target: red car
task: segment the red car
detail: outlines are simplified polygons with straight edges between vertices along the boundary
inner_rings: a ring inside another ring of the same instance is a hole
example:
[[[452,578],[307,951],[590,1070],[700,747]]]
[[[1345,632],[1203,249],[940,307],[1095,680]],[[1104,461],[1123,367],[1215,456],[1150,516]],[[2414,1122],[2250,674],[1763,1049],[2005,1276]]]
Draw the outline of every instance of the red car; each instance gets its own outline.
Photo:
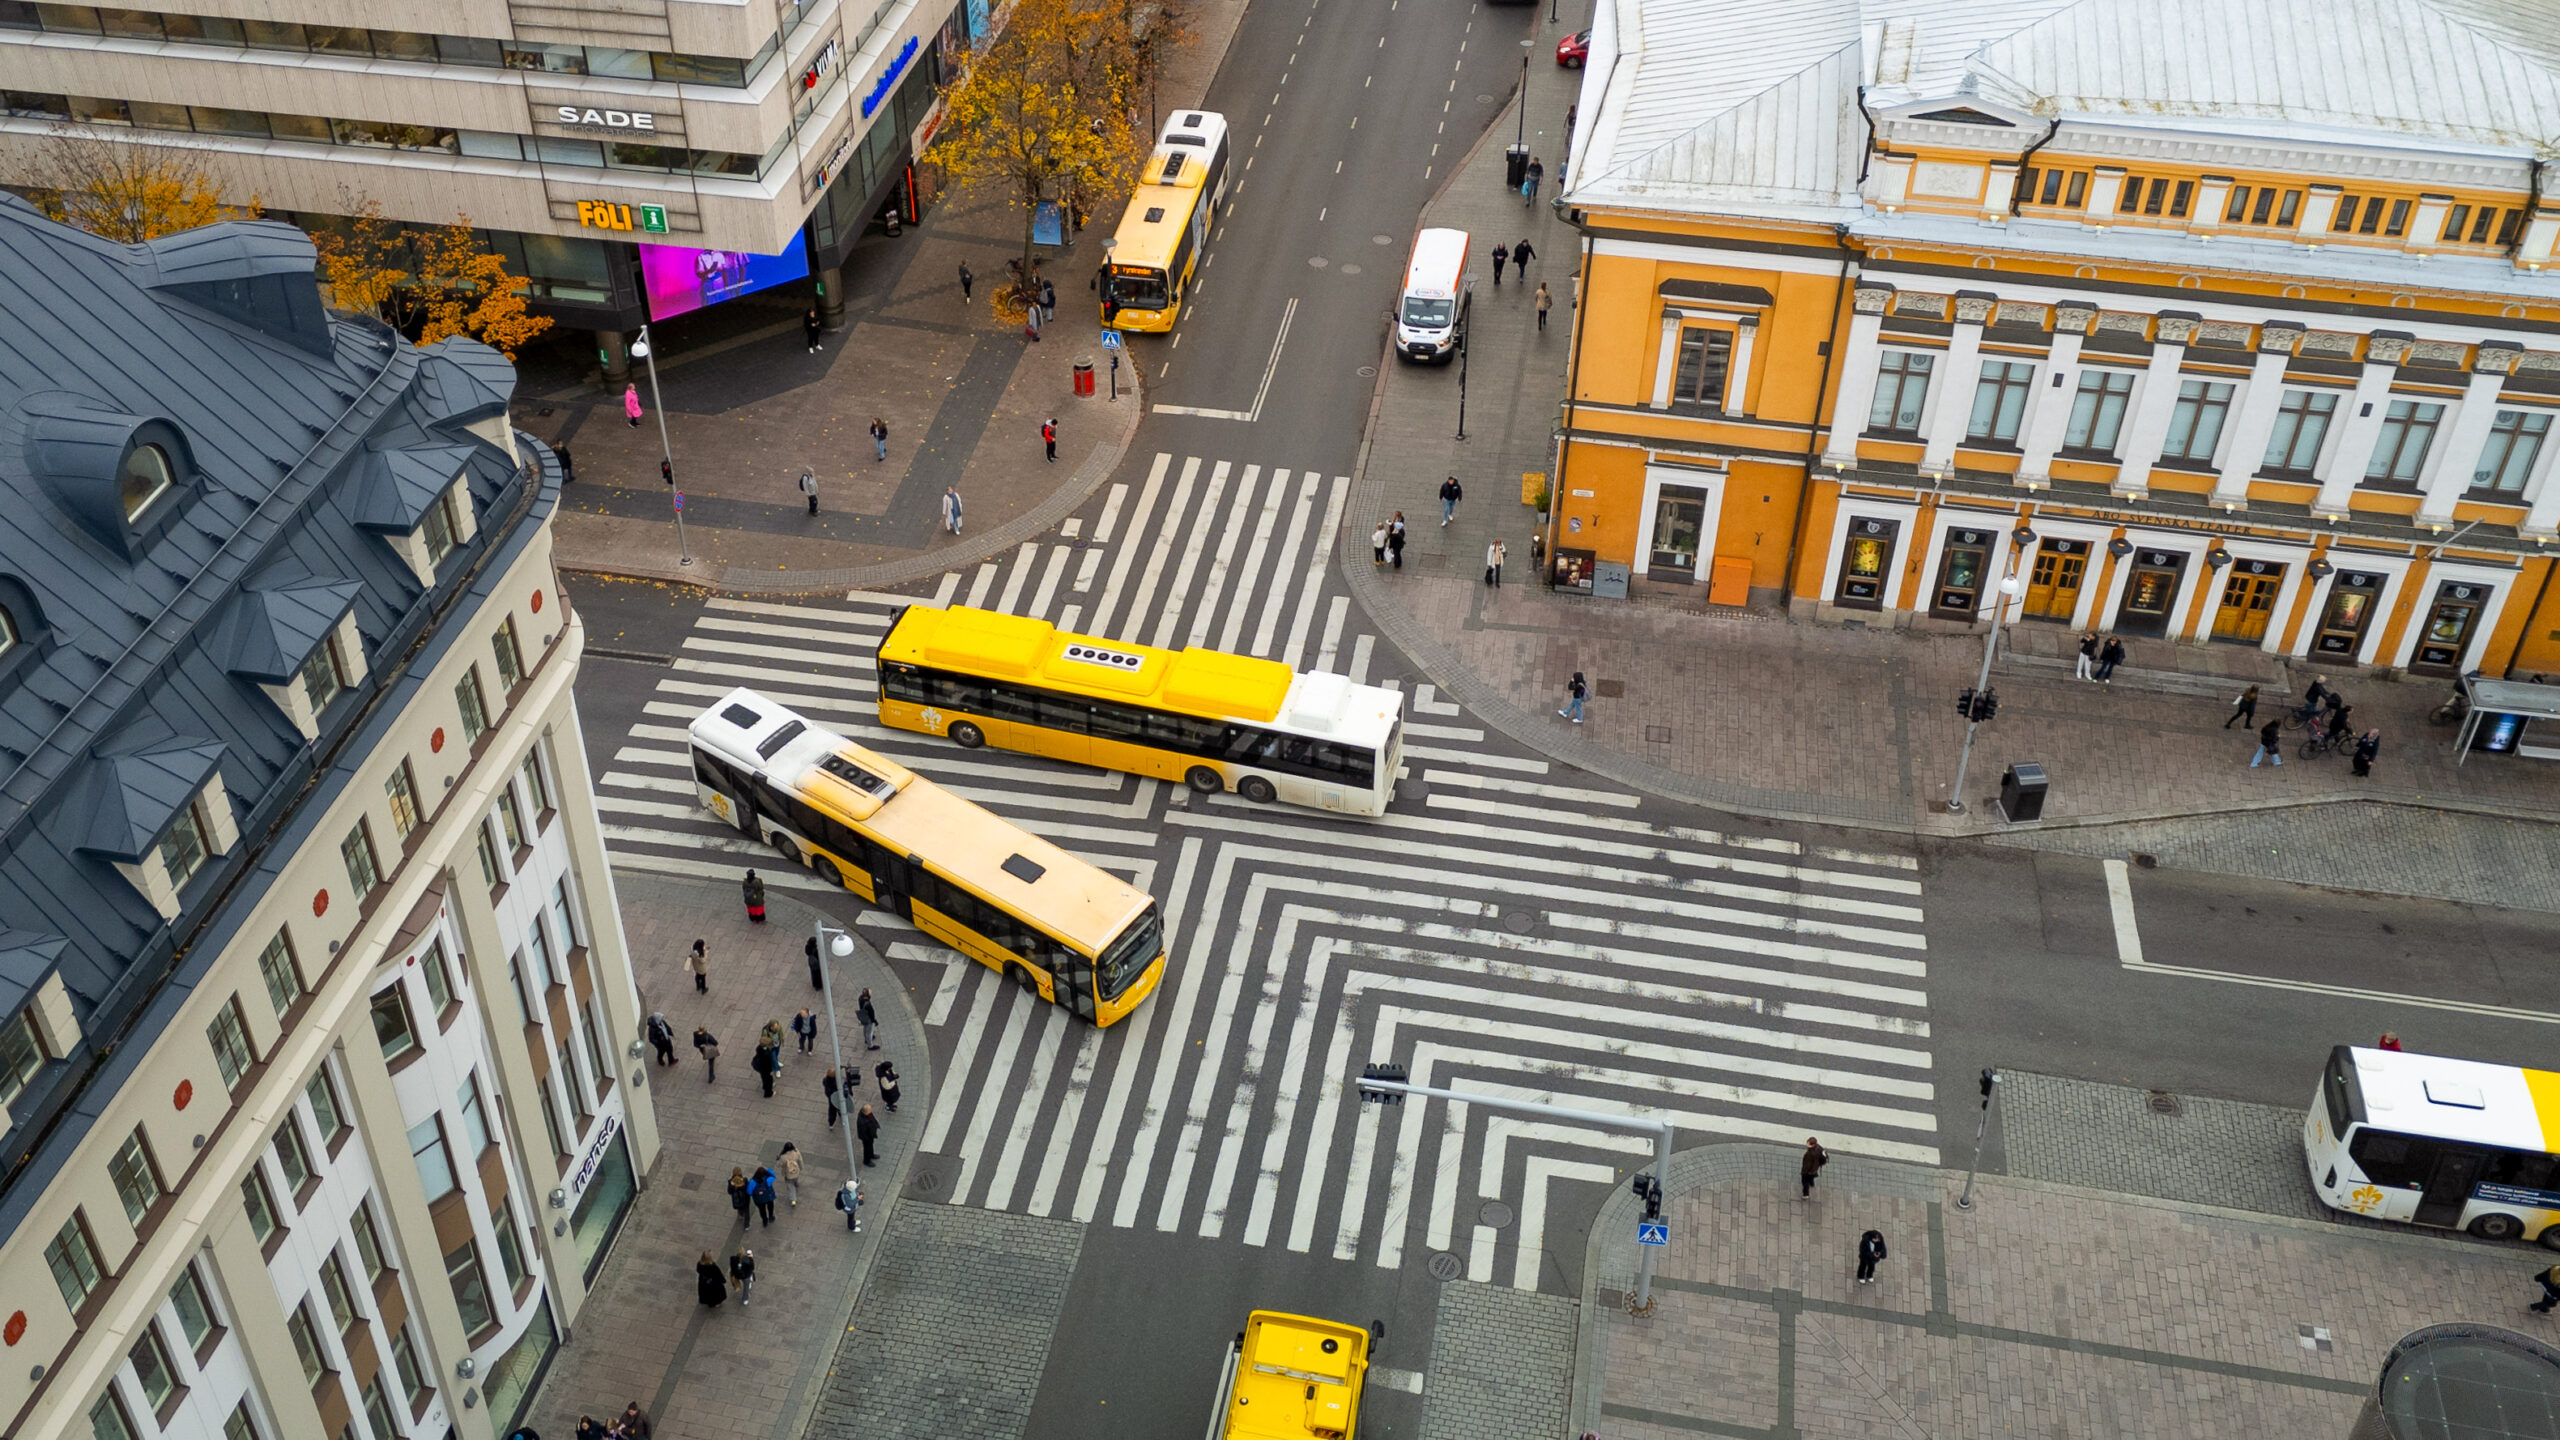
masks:
[[[1560,67],[1582,68],[1587,60],[1590,32],[1585,30],[1560,41],[1556,53],[1556,62]]]

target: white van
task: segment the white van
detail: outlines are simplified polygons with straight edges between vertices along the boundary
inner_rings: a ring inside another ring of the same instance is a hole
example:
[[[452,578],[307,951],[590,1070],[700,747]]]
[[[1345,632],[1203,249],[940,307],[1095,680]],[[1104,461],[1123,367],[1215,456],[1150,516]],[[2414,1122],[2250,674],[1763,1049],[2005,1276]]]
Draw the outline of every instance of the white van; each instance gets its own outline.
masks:
[[[1413,360],[1444,361],[1455,355],[1457,317],[1470,241],[1467,231],[1452,229],[1424,229],[1416,236],[1396,316],[1396,347],[1399,354]]]

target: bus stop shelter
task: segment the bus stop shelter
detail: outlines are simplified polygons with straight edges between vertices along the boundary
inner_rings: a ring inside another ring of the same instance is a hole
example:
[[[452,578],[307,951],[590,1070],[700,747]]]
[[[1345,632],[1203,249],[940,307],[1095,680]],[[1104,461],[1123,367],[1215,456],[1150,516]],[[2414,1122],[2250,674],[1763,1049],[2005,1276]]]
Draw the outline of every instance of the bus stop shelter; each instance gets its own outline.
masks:
[[[2510,754],[2535,759],[2560,760],[2560,722],[2535,733],[2534,723],[2560,721],[2560,687],[2474,678],[2466,683],[2471,703],[2460,728],[2456,762],[2459,767],[2474,749],[2494,754]]]

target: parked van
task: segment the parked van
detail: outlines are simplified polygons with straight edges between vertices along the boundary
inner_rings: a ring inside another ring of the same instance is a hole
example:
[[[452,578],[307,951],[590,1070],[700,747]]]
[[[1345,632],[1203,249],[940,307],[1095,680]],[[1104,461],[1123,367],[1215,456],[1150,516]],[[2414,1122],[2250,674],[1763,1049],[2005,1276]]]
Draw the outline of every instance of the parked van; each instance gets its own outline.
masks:
[[[1396,347],[1399,354],[1413,360],[1444,361],[1455,355],[1457,318],[1464,287],[1463,277],[1470,243],[1468,232],[1454,229],[1426,229],[1419,232],[1414,243],[1396,315]]]

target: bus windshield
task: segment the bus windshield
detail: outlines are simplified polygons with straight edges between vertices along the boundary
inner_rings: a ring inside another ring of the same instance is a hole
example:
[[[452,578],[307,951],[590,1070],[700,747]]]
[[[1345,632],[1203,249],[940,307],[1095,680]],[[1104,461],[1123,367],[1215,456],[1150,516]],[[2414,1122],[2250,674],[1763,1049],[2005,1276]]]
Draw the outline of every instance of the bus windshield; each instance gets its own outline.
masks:
[[[1120,307],[1143,310],[1161,309],[1167,304],[1169,296],[1165,274],[1161,269],[1134,270],[1114,267],[1105,277],[1105,300]]]
[[[1454,312],[1454,301],[1446,298],[1434,299],[1408,296],[1404,299],[1401,314],[1402,323],[1408,327],[1434,329],[1450,326]]]
[[[1141,976],[1164,946],[1160,914],[1155,904],[1151,903],[1104,951],[1097,961],[1097,977],[1101,999],[1115,999]]]

